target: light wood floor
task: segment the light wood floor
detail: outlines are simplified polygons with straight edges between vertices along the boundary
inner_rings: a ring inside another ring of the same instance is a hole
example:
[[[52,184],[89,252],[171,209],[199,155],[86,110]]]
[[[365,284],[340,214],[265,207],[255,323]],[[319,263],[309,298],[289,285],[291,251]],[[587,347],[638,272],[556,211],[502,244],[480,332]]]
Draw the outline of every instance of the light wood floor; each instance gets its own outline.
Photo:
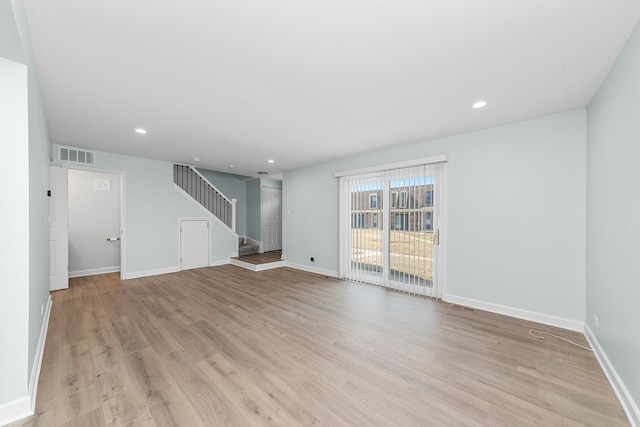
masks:
[[[255,272],[228,265],[121,282],[116,274],[73,279],[69,290],[55,292],[38,393],[36,415],[13,425],[72,426],[251,426],[255,425],[394,426],[434,425],[525,426],[629,425],[593,354],[553,338],[536,340],[527,333],[530,327],[542,328],[585,343],[582,335],[480,311],[470,311],[434,301],[284,268]]]

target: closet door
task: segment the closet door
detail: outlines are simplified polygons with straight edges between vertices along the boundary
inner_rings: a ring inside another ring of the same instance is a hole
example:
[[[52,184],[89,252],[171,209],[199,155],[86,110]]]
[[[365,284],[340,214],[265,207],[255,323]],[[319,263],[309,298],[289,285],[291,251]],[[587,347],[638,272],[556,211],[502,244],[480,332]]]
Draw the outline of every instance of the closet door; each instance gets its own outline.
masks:
[[[205,267],[209,265],[209,220],[180,220],[180,270],[184,270]]]

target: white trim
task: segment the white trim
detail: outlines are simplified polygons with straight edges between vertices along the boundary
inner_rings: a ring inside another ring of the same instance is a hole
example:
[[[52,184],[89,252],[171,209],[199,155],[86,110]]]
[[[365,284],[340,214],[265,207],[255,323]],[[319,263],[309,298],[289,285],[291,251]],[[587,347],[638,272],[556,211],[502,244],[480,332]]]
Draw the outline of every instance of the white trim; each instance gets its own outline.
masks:
[[[116,272],[120,272],[121,270],[120,266],[111,266],[113,267],[108,267],[92,269],[85,270],[71,271],[69,273],[69,278],[89,276]]]
[[[262,271],[278,268],[286,266],[286,261],[278,261],[261,264],[256,265],[256,264],[249,263],[238,259],[231,259],[230,264],[246,269],[257,272]]]
[[[386,164],[375,166],[344,171],[335,172],[334,177],[338,178],[344,176],[355,175],[385,171],[389,170],[421,165],[448,162],[448,156],[444,154],[417,159],[394,163]]]
[[[54,160],[50,162],[50,166],[57,166],[67,169],[112,174],[121,176],[120,183],[120,225],[121,229],[120,242],[120,258],[121,264],[119,272],[121,272],[120,277],[124,281],[127,277],[127,266],[126,262],[127,258],[126,211],[126,171],[99,168],[88,165],[59,162]],[[75,148],[85,150],[84,148],[78,147],[71,147],[67,146],[67,148]]]
[[[621,404],[632,426],[636,427],[640,426],[640,410],[636,404],[630,393],[617,373],[613,365],[608,358],[593,332],[590,328],[588,324],[585,324],[584,333],[599,363]]]
[[[31,399],[28,395],[23,397],[6,403],[0,406],[0,426],[6,425],[34,414],[34,410],[31,410]]]
[[[13,401],[0,405],[0,427],[27,417],[33,415],[35,411],[38,384],[39,380],[49,322],[52,303],[51,295],[49,295],[43,317],[43,321],[35,354],[32,367],[27,396],[22,397]]]
[[[191,202],[209,216],[209,218],[213,220],[223,227],[222,228],[232,235],[237,239],[241,237],[227,225],[208,210],[198,202],[186,192],[176,184],[174,182],[174,188],[181,193]]]
[[[209,267],[214,267],[219,266],[226,265],[230,264],[230,260],[228,259],[224,260],[210,260],[209,265]]]
[[[52,304],[52,300],[51,295],[49,295],[46,303],[46,307],[43,316],[43,321],[32,368],[29,386],[29,394],[31,397],[31,408],[32,414],[35,410],[38,385],[46,340]]]
[[[256,266],[256,271],[261,271],[273,269],[282,267],[286,267],[286,262],[282,260],[281,261],[277,261],[263,264],[260,264]]]
[[[315,267],[311,267],[306,265],[289,262],[285,260],[285,266],[288,267],[299,270],[314,273],[331,277],[338,278],[338,272],[336,271],[319,268]]]
[[[437,266],[439,269],[436,276],[439,282],[440,290],[440,295],[447,295],[447,271],[449,271],[447,264],[448,254],[447,249],[449,237],[448,231],[449,207],[449,164],[445,163],[442,166],[442,172],[441,176],[442,180],[440,187],[444,189],[442,192],[442,196],[440,199],[440,218],[438,221],[438,226],[440,230],[440,247],[438,250],[438,255]]]
[[[127,188],[126,183],[126,173],[122,171],[121,176],[121,201],[120,205],[121,211],[121,242],[120,247],[121,255],[120,276],[121,280],[124,279],[127,271],[127,243],[126,222],[127,218],[126,203],[126,192]]]
[[[232,222],[231,227],[232,231],[237,233],[236,222],[237,224],[237,198],[236,200],[235,198],[231,200],[232,208]]]
[[[173,273],[180,271],[178,266],[173,266],[175,267],[170,267],[159,269],[150,270],[133,272],[127,273],[123,280],[139,278],[158,275]]]
[[[526,310],[487,302],[448,294],[443,296],[443,301],[459,305],[478,309],[508,316],[521,319],[561,328],[578,332],[584,332],[584,322]]]

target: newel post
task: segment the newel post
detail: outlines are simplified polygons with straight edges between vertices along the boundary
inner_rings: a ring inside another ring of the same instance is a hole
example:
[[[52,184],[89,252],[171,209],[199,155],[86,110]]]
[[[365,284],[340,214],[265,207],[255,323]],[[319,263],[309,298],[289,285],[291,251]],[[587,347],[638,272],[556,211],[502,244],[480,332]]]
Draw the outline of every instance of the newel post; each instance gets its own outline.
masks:
[[[236,209],[237,199],[231,199],[232,205],[232,231],[235,232],[236,232]]]

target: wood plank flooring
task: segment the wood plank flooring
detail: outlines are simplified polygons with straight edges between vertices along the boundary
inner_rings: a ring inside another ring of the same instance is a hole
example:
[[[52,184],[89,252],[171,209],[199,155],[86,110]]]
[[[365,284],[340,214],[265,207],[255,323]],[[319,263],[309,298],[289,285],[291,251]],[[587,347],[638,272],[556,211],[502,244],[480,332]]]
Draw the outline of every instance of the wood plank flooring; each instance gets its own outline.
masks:
[[[246,262],[251,264],[258,265],[281,261],[282,251],[269,251],[271,252],[258,253],[246,255],[234,258],[235,259]]]
[[[70,289],[53,293],[54,300],[38,392],[36,415],[11,425],[16,426],[293,426],[301,425],[346,426],[621,426],[630,424],[592,353],[554,339],[536,340],[527,333],[531,327],[547,330],[586,344],[583,335],[480,311],[472,311],[367,285],[360,285],[286,268],[255,272],[229,265],[124,281],[114,274],[72,279]]]

